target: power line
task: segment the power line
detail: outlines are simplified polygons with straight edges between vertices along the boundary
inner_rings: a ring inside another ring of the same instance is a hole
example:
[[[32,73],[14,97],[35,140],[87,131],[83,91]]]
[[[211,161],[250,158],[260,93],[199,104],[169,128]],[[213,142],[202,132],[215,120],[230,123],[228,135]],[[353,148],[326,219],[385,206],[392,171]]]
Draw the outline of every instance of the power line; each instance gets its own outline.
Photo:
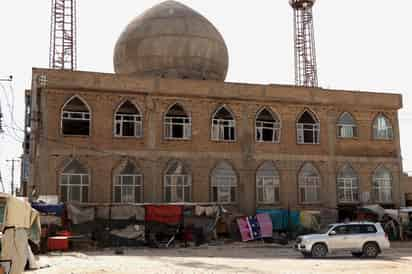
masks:
[[[14,196],[14,176],[15,166],[15,162],[17,162],[20,160],[18,159],[12,159],[10,160],[6,160],[6,162],[10,162],[12,163],[11,168],[11,195]]]

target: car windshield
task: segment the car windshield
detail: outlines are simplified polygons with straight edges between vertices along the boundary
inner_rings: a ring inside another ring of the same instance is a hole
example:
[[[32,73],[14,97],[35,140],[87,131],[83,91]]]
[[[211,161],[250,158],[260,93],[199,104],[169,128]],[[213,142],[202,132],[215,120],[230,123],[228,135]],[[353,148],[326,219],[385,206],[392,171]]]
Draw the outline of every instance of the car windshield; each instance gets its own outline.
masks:
[[[328,225],[328,226],[321,229],[320,232],[322,234],[324,234],[328,232],[334,225]]]

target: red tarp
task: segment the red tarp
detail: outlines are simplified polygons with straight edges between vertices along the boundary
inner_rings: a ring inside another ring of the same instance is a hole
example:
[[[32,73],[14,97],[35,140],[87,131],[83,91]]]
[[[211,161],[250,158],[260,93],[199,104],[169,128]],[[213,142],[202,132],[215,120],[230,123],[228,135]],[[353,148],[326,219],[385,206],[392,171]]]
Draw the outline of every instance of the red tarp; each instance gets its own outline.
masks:
[[[147,205],[145,206],[146,212],[145,217],[145,221],[149,222],[153,221],[162,223],[171,224],[177,224],[181,222],[182,216],[182,207],[180,206],[161,206]]]

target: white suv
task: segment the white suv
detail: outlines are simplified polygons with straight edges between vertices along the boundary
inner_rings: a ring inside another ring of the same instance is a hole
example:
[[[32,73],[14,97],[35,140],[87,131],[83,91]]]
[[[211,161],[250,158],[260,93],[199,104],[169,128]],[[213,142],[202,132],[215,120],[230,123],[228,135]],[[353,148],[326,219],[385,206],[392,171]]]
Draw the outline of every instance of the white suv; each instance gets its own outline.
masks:
[[[319,234],[314,234],[299,236],[296,241],[295,249],[301,252],[306,257],[324,257],[329,253],[333,253],[341,251],[347,251],[351,252],[353,256],[357,257],[366,256],[364,257],[374,258],[384,250],[390,248],[390,244],[382,227],[379,223],[363,222],[354,222],[350,223],[342,223],[330,225],[328,228]]]

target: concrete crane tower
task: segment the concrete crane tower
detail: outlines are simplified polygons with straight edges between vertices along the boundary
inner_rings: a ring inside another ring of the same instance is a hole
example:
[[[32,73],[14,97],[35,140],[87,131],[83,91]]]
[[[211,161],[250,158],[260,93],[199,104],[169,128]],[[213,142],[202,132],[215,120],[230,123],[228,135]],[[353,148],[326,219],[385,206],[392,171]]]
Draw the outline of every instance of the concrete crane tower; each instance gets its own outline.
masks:
[[[294,11],[294,35],[295,57],[295,82],[297,86],[313,87],[317,87],[318,83],[316,57],[313,19],[312,8],[316,0],[288,0]]]
[[[49,67],[53,69],[60,69],[75,70],[77,66],[77,35],[76,4],[76,0],[52,0],[51,15],[50,51],[49,54]]]

